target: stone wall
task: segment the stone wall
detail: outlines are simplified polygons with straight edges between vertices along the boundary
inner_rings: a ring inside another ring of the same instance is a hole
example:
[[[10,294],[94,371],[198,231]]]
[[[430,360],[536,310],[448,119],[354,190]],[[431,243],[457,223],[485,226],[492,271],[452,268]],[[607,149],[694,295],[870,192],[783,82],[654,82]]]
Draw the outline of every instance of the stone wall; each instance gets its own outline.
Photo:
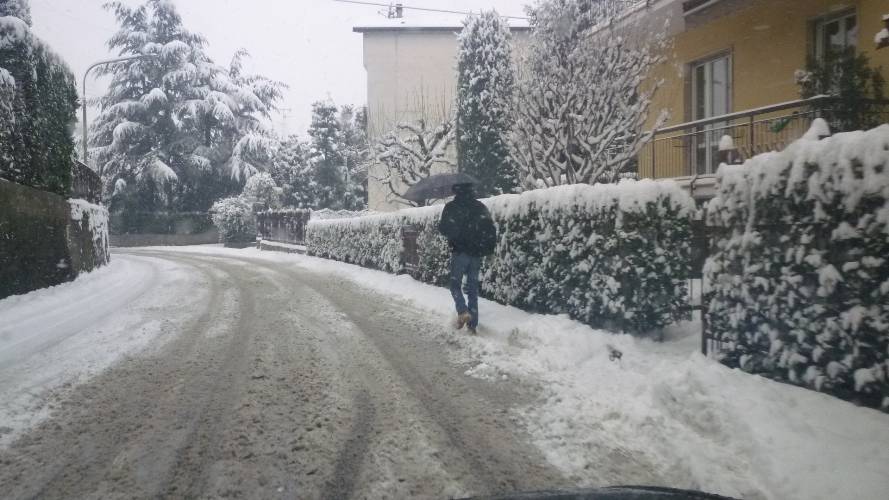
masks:
[[[220,243],[218,230],[214,227],[212,227],[198,234],[164,234],[148,233],[112,234],[110,238],[111,245],[115,247],[170,246],[180,246],[210,244]]]
[[[122,212],[112,214],[110,220],[111,245],[117,247],[166,246],[179,246],[209,244],[220,243],[219,232],[212,222],[207,212],[136,212],[126,213]]]
[[[72,206],[78,202],[69,203],[64,197],[0,179],[0,298],[62,283],[74,279],[80,272],[89,271],[108,262],[107,241],[107,224],[103,232],[100,219],[108,217],[104,208],[96,205],[80,206],[76,220],[72,219]]]

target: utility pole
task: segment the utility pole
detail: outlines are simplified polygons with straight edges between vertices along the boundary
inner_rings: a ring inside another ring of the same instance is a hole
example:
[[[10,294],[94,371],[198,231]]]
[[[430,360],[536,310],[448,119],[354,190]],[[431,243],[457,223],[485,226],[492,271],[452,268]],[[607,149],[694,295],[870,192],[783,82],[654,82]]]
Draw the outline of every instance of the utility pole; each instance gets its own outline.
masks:
[[[82,104],[82,147],[83,161],[85,165],[89,166],[88,157],[88,143],[87,112],[87,106],[86,99],[87,91],[86,87],[88,74],[95,68],[99,66],[121,62],[158,57],[152,54],[137,55],[100,61],[90,65],[84,73],[82,91],[83,95]],[[101,176],[102,172],[100,167],[99,175]]]

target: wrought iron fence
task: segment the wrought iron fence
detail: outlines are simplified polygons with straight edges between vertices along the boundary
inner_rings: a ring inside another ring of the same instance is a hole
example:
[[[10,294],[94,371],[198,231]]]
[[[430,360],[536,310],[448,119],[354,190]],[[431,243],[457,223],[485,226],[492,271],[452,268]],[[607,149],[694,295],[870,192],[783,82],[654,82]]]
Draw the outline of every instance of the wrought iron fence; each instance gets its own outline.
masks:
[[[735,156],[734,160],[740,162],[762,153],[781,150],[804,135],[816,118],[829,115],[830,108],[836,104],[836,98],[822,96],[809,99],[797,100],[680,124],[657,130],[652,141],[639,155],[639,173],[641,177],[655,178],[678,177],[713,174],[723,159],[720,150],[730,145]],[[887,101],[873,101],[874,113],[884,121],[889,117]],[[732,138],[731,145],[724,144],[720,148],[724,135]]]
[[[305,245],[306,227],[311,216],[311,210],[298,209],[290,210],[274,210],[258,212],[256,214],[258,233],[262,239],[276,242],[300,245]]]

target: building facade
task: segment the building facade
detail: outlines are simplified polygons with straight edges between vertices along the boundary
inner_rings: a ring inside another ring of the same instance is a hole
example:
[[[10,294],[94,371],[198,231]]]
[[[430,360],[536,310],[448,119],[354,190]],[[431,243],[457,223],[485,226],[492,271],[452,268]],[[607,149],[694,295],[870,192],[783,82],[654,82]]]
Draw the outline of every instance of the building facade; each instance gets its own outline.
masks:
[[[800,102],[799,71],[805,69],[808,57],[822,58],[826,51],[852,47],[869,58],[872,67],[882,67],[883,76],[889,76],[889,50],[880,50],[876,36],[884,26],[883,16],[889,13],[889,3],[884,0],[677,0],[672,2],[673,18],[681,23],[667,61],[652,77],[664,81],[652,105],[652,110],[667,109],[671,118],[639,157],[640,176],[689,178],[712,176],[719,164],[719,143],[724,135],[730,136],[740,158],[782,148],[805,133],[818,111],[818,102]]]
[[[852,47],[869,58],[872,67],[882,68],[883,77],[889,77],[889,49],[879,35],[887,26],[888,0],[638,0],[632,12],[622,23],[647,29],[664,25],[673,41],[664,64],[652,70],[650,82],[662,82],[650,108],[649,131],[654,125],[654,117],[665,109],[670,117],[638,157],[638,174],[645,178],[677,178],[680,182],[712,192],[713,176],[721,160],[720,143],[728,134],[737,159],[781,148],[802,136],[819,113],[820,100],[802,102],[797,73],[805,68],[809,57],[821,58],[826,51]],[[382,19],[378,22],[353,28],[364,36],[364,64],[367,72],[369,137],[374,141],[393,129],[397,123],[423,117],[439,121],[450,118],[456,93],[456,50],[460,25],[411,23],[404,19]],[[369,206],[376,211],[398,209],[385,185],[373,180],[380,177],[380,165],[373,166],[369,183]],[[512,28],[518,51],[528,42],[529,28],[523,25]]]
[[[404,18],[381,20],[354,27],[353,31],[363,35],[364,47],[364,65],[367,75],[368,136],[372,144],[391,131],[400,123],[424,119],[431,125],[452,119],[457,86],[457,60],[458,36],[462,28],[462,23],[418,22]],[[392,197],[389,186],[378,180],[385,176],[381,165],[375,163],[371,168],[368,184],[369,209],[387,211],[404,207]],[[527,36],[528,30],[526,24],[513,27],[513,36],[520,45]]]

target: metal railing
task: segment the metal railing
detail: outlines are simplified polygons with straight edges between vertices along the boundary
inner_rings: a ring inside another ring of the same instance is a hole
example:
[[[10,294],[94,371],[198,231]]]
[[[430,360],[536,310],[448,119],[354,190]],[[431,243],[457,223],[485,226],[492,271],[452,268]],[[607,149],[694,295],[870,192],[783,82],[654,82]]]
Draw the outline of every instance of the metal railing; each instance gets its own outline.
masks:
[[[742,161],[762,153],[781,150],[804,135],[815,119],[824,115],[836,101],[834,97],[821,96],[813,98],[791,101],[778,104],[675,125],[657,130],[652,141],[639,153],[639,177],[660,178],[714,174],[720,163],[720,141],[725,136],[731,137],[736,161]],[[874,105],[885,118],[886,103],[874,101]]]
[[[277,210],[256,212],[258,234],[262,239],[276,242],[300,245],[305,245],[306,227],[311,216],[311,210],[299,209],[292,209],[288,210]]]

